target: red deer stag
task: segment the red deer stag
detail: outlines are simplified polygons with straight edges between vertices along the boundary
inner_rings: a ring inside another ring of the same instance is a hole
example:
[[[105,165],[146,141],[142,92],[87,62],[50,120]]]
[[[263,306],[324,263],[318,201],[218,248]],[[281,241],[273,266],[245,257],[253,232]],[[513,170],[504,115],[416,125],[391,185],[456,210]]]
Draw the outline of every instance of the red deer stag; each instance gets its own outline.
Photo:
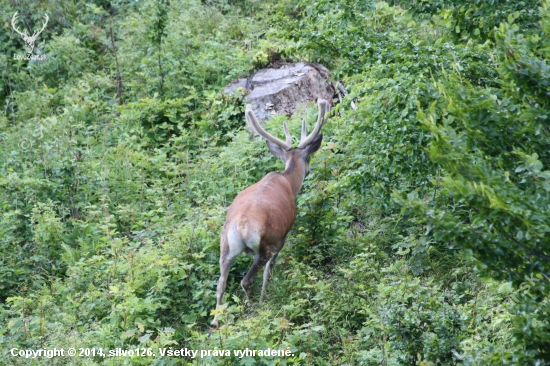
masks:
[[[302,124],[301,140],[297,148],[292,149],[292,139],[285,122],[283,125],[286,141],[281,140],[266,132],[259,124],[250,106],[246,108],[246,119],[253,130],[266,139],[267,146],[271,153],[280,158],[286,165],[283,173],[271,172],[258,182],[239,193],[230,205],[220,239],[220,276],[217,288],[217,309],[221,305],[230,268],[235,258],[243,252],[254,256],[254,261],[246,276],[241,280],[241,285],[248,299],[253,280],[259,269],[265,265],[260,301],[262,301],[266,287],[278,254],[284,244],[286,236],[294,223],[296,214],[295,199],[309,170],[310,156],[320,148],[322,140],[321,130],[328,118],[330,107],[326,100],[318,100],[318,119],[313,131],[307,136],[305,119]],[[218,317],[216,314],[211,324],[212,329],[218,329]]]

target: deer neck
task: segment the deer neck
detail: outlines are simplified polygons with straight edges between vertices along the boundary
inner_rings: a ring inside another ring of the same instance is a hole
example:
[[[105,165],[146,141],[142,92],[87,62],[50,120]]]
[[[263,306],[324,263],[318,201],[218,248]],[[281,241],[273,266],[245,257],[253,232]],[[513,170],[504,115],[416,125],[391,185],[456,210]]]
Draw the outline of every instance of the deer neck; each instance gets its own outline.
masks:
[[[306,168],[304,163],[300,159],[292,158],[287,161],[285,170],[282,174],[287,180],[291,187],[294,196],[295,198],[298,194],[304,181]]]

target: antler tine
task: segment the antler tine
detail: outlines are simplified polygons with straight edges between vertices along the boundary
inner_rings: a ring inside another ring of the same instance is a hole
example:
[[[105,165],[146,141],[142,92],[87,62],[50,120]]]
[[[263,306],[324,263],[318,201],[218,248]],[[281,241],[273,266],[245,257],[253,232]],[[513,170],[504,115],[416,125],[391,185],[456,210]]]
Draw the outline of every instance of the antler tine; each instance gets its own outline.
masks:
[[[287,121],[283,122],[283,127],[286,138],[286,141],[285,141],[288,146],[292,146],[292,137],[289,131],[287,126],[286,122]]]
[[[46,19],[44,24],[42,28],[38,31],[33,34],[33,37],[35,37],[39,35],[45,28],[48,23],[49,19],[48,15],[46,13],[45,15],[45,19]]]
[[[305,118],[303,118],[302,121],[301,138],[300,142],[301,141],[305,139],[307,135],[306,122]]]
[[[248,107],[247,105],[245,114],[248,122],[252,126],[255,131],[267,140],[277,145],[285,150],[289,150],[292,146],[289,140],[291,141],[291,137],[285,122],[284,126],[286,138],[286,142],[279,139],[279,138],[275,137],[268,133],[260,126],[252,109],[249,105]]]
[[[297,148],[304,148],[310,144],[313,140],[319,133],[322,127],[324,126],[328,119],[328,114],[330,111],[330,106],[326,100],[320,99],[318,102],[319,113],[316,125],[314,129],[308,136],[304,138],[305,123],[302,124],[302,138]]]
[[[27,36],[26,32],[22,33],[22,32],[18,30],[16,24],[15,24],[18,17],[18,11],[16,11],[13,16],[12,19],[12,26],[15,31],[22,36]]]

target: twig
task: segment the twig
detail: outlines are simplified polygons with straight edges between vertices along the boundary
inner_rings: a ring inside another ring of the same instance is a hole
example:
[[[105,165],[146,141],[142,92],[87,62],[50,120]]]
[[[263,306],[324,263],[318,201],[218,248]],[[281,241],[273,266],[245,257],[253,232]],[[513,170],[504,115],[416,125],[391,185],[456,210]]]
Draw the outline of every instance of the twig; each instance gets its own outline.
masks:
[[[503,235],[509,240],[512,241],[528,252],[531,256],[538,257],[539,259],[543,259],[547,261],[550,260],[550,257],[540,253],[535,252],[534,250],[529,248],[518,240],[512,236],[508,235],[507,233],[502,230],[500,230]]]
[[[347,94],[348,94],[343,85],[342,85],[339,81],[337,85],[338,89],[344,98]],[[355,110],[357,110],[357,107],[353,101],[352,99],[350,103],[352,109]]]
[[[338,84],[339,83],[335,82],[333,84],[334,89],[335,89],[338,100],[340,104],[342,103],[342,99],[341,94],[343,93],[339,92],[338,85]]]
[[[8,80],[8,86],[10,91],[10,95],[7,99],[8,102],[6,106],[6,114],[7,112],[8,107],[11,108],[11,114],[12,120],[14,124],[16,123],[14,110],[11,96],[13,92],[11,84],[11,80],[9,70],[9,64],[7,61],[6,66],[6,75]]]
[[[159,93],[162,94],[162,92],[164,81],[164,76],[165,76],[162,68],[161,59],[161,49],[159,45],[158,61],[159,71],[160,80],[159,81]]]
[[[116,80],[117,84],[117,91],[116,100],[117,98],[119,104],[122,104],[122,94],[123,86],[120,71],[119,66],[116,49],[113,33],[112,23],[112,19],[111,17],[110,34],[111,40],[114,54],[115,58],[115,61],[117,72]]]
[[[192,229],[192,232],[189,241],[189,247],[191,250],[192,243],[193,245],[194,233],[195,229],[198,224],[199,219],[200,215],[197,215],[197,220],[196,218],[195,224]]]

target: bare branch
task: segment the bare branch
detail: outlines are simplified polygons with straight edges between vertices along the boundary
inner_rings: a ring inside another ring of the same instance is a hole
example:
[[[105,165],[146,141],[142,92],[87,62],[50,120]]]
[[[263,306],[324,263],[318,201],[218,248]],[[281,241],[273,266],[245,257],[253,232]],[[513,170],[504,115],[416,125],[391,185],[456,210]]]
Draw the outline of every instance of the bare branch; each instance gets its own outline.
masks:
[[[119,66],[116,49],[113,32],[112,25],[112,18],[111,20],[110,31],[110,35],[114,54],[117,73],[116,81],[117,83],[117,93],[116,98],[119,104],[122,104],[122,92],[123,86]]]

